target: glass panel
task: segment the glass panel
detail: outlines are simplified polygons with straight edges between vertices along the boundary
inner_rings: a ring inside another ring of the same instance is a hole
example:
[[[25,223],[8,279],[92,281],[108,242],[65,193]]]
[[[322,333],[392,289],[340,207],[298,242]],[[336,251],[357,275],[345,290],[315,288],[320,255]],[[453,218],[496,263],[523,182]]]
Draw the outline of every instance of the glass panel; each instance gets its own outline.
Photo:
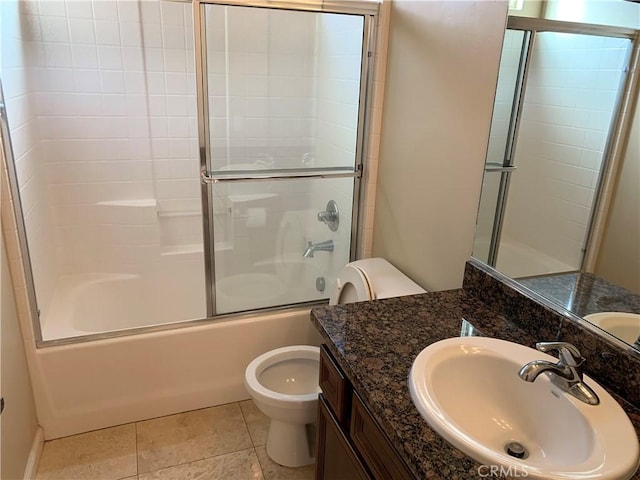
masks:
[[[210,149],[209,168],[218,178],[226,172],[245,171],[248,175],[259,170],[274,173],[290,170],[305,174],[320,169],[345,169],[353,171],[355,167],[360,100],[364,20],[362,16],[206,4],[206,70]],[[213,219],[216,314],[228,313],[326,299],[332,290],[337,273],[350,259],[354,178],[334,178],[223,182],[211,185]],[[338,203],[339,225],[335,231],[318,219],[318,213],[325,211],[330,200]],[[309,241],[315,246],[307,251]]]
[[[520,61],[526,38],[525,31],[507,30],[504,38],[490,133],[487,154],[485,163],[487,167],[509,165],[508,150],[510,127],[520,68]],[[498,210],[498,201],[500,194],[502,172],[484,172],[483,183],[477,220],[475,241],[473,251],[473,256],[485,262],[490,263],[489,255],[491,247],[494,224]]]
[[[222,183],[213,185],[216,281],[215,285],[216,313],[220,314],[325,299],[330,296],[338,271],[348,262],[351,237],[351,218],[353,179],[316,179],[264,182]],[[339,224],[336,231],[332,231],[327,224],[318,220],[318,213],[324,210],[331,199],[338,205]],[[304,257],[309,242],[325,245],[310,252]]]
[[[525,47],[525,31],[506,30],[504,39],[497,85],[491,124],[489,143],[486,160],[487,164],[501,165],[506,164],[512,114],[515,114],[515,98],[520,68],[520,63],[522,52]]]
[[[190,4],[153,1],[93,2],[61,1],[39,2],[2,2],[2,70],[20,192],[44,340],[48,340],[206,317],[197,141],[192,13]]]
[[[532,54],[514,161],[519,170],[512,177],[496,267],[513,277],[517,277],[580,269],[609,132],[629,55],[630,41],[625,39],[547,32],[537,33],[535,48]]]
[[[498,201],[500,190],[500,181],[502,174],[494,172],[485,172],[483,179],[475,236],[473,251],[473,256],[489,265],[489,258],[494,222],[498,205]]]
[[[206,4],[206,56],[209,105],[211,171],[220,172],[232,170],[319,168],[324,167],[355,167],[364,21],[362,16]]]

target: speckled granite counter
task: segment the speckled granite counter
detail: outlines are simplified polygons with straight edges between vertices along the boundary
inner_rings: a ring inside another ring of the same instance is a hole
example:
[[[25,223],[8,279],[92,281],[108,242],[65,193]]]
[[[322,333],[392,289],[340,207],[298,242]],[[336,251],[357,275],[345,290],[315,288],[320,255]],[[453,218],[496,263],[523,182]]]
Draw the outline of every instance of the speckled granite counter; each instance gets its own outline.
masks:
[[[420,416],[410,397],[407,380],[412,363],[417,354],[428,345],[440,340],[461,335],[461,330],[471,334],[468,324],[463,326],[463,318],[477,329],[476,333],[533,346],[536,341],[550,338],[535,338],[492,310],[476,296],[463,290],[454,290],[361,303],[313,308],[311,318],[335,358],[403,459],[419,479],[467,480],[481,477],[478,471],[479,464],[452,446],[431,429]],[[624,402],[624,408],[640,433],[640,410]],[[640,480],[640,472],[632,478]]]
[[[518,282],[537,293],[552,300],[568,310],[582,317],[589,314],[608,311],[640,313],[640,296],[591,273],[571,272],[518,279]]]

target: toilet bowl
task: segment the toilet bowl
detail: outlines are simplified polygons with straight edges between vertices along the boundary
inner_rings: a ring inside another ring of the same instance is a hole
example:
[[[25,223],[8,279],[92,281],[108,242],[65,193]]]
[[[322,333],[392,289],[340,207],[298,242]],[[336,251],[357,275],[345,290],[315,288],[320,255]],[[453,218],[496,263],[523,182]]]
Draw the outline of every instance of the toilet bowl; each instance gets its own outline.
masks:
[[[318,384],[319,348],[312,346],[291,346],[272,350],[255,358],[248,366],[245,373],[245,385],[258,409],[271,419],[266,444],[267,455],[275,462],[288,467],[297,467],[313,463],[314,459],[307,433],[306,425],[314,422],[317,414],[317,400],[320,390]]]
[[[273,461],[287,467],[298,467],[310,464],[314,461],[306,426],[315,421],[317,413],[319,356],[319,348],[311,346],[293,346],[280,348],[264,353],[251,362],[245,372],[245,385],[258,409],[271,419],[266,444],[266,452]],[[335,288],[330,297],[331,305],[422,293],[426,292],[387,261],[380,258],[372,258],[352,262],[346,265],[338,275]]]

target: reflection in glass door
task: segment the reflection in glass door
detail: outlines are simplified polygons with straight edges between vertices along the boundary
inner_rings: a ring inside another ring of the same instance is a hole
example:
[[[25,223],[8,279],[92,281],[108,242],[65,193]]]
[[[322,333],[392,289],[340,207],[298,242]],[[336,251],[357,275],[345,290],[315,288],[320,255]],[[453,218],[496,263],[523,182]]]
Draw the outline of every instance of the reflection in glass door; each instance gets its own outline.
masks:
[[[354,218],[352,212],[360,175],[366,64],[363,60],[369,26],[366,15],[282,10],[266,8],[203,4],[198,11],[201,17],[201,91],[204,102],[201,136],[204,187],[212,235],[209,240],[212,287],[210,298],[214,315],[314,301],[328,298],[338,272],[352,256]],[[330,203],[337,206],[337,212],[327,208]],[[336,222],[332,225],[326,220],[330,217]]]
[[[524,78],[529,34],[521,31],[507,30],[504,38],[489,139],[476,231],[473,254],[476,258],[494,266],[499,250],[499,239],[511,175],[515,168],[513,164],[513,152],[522,84]]]
[[[626,80],[634,31],[630,30],[540,20],[530,23],[525,19],[511,17],[506,36],[491,134],[491,143],[487,158],[488,166],[496,144],[501,149],[505,142],[495,141],[494,129],[500,132],[500,90],[507,82],[513,69],[506,54],[514,36],[529,35],[527,62],[510,110],[515,128],[510,129],[503,167],[511,167],[508,180],[493,181],[491,167],[486,170],[481,200],[474,255],[514,278],[581,269],[588,242],[600,185],[607,162],[609,146]],[[491,235],[487,224],[492,224]]]

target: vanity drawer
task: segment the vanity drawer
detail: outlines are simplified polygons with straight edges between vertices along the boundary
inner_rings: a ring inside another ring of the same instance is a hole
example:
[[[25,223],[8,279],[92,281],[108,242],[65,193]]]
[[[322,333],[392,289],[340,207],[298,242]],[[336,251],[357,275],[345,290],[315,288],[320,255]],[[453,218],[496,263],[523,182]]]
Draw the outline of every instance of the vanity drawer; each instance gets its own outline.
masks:
[[[339,423],[344,424],[348,421],[348,417],[351,386],[342,373],[325,345],[322,345],[320,349],[319,384],[323,395],[336,417]]]
[[[415,478],[401,459],[359,397],[354,391],[352,399],[352,407],[350,437],[355,448],[363,459],[376,480],[411,480]]]

